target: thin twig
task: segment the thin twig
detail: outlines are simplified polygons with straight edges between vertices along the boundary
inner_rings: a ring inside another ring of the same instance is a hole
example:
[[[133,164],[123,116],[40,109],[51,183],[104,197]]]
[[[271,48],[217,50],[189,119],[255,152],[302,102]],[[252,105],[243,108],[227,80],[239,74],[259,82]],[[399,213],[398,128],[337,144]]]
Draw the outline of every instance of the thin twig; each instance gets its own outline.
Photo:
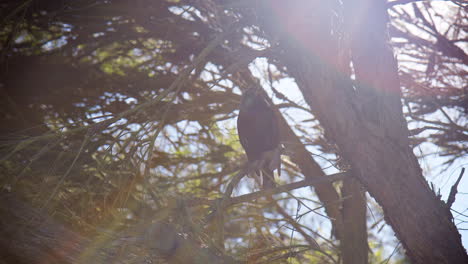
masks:
[[[314,178],[310,178],[300,181],[289,184],[279,186],[275,188],[263,190],[231,198],[225,201],[224,204],[225,208],[239,203],[251,201],[262,197],[285,192],[304,187],[311,186],[326,182],[332,182],[344,179],[348,173],[345,172],[342,172],[334,174],[318,179]]]
[[[466,168],[462,168],[461,172],[457,180],[453,186],[452,187],[448,198],[446,203],[449,208],[451,207],[455,200],[455,197],[457,193],[457,189],[458,185],[461,180],[462,176],[464,175],[465,169]]]
[[[215,200],[199,199],[193,199],[189,202],[189,206],[193,206],[205,204],[210,203],[212,208],[212,212],[205,218],[205,222],[210,222],[217,213],[218,210],[227,208],[233,205],[245,202],[249,202],[262,197],[267,197],[276,194],[286,192],[303,187],[312,186],[326,182],[333,182],[337,181],[342,180],[347,176],[347,172],[339,172],[341,173],[332,174],[325,177],[319,178],[308,178],[304,180],[284,185],[279,186],[275,188],[267,189],[239,196],[229,198],[226,194],[232,192],[232,189],[228,187],[231,190],[226,190],[225,195],[221,198]],[[236,178],[231,183],[240,181],[241,178],[246,175],[245,170],[241,170],[234,178]],[[233,187],[237,184],[232,184]]]

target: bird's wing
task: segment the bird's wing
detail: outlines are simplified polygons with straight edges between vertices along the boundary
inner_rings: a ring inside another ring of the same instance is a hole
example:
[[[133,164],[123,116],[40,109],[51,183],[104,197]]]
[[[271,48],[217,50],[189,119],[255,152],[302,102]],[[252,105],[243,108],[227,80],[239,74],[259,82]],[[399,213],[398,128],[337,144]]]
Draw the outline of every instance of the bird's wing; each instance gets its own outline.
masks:
[[[237,124],[238,136],[242,146],[246,151],[249,147],[248,138],[249,138],[248,131],[250,125],[249,118],[249,117],[245,115],[247,114],[240,111],[237,121]]]

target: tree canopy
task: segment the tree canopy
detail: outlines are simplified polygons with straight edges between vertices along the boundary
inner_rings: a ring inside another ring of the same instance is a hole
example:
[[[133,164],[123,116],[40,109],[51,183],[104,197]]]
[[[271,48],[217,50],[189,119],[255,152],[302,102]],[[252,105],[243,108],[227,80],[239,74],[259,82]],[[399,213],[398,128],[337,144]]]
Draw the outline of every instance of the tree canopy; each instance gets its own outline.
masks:
[[[466,4],[461,1],[380,1],[366,9],[366,1],[270,1],[181,0],[137,1],[109,0],[42,1],[23,0],[0,2],[0,81],[1,101],[0,128],[1,152],[0,171],[2,220],[0,246],[6,249],[0,255],[6,263],[263,263],[351,263],[353,258],[373,263],[419,263],[417,249],[401,235],[406,231],[392,211],[390,192],[403,192],[425,201],[427,194],[397,186],[398,175],[385,181],[368,174],[417,175],[408,184],[420,182],[423,189],[429,186],[423,178],[413,152],[422,164],[436,158],[444,162],[442,169],[456,169],[467,160],[468,72]],[[242,92],[253,87],[261,89],[274,107],[284,148],[281,177],[276,177],[281,189],[261,191],[253,179],[246,177],[247,159],[237,136],[236,121]],[[454,233],[466,229],[467,213],[450,210],[432,185],[434,203],[429,204]],[[368,148],[380,143],[382,138],[396,147],[389,149],[385,143],[377,154],[368,152]],[[410,168],[399,166],[393,155],[400,154]],[[462,249],[460,236],[434,243],[453,241]],[[386,53],[376,49],[388,44],[393,50]],[[345,142],[370,142],[361,148]],[[366,173],[360,165],[364,159],[368,165]],[[393,73],[381,65],[395,66]],[[415,211],[414,220],[426,212]]]

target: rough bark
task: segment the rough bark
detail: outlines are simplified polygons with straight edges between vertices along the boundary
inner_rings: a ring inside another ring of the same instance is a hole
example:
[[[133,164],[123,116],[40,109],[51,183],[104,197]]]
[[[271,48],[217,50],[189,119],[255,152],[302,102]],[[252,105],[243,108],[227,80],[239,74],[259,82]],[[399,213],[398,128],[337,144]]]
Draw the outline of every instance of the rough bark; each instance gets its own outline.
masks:
[[[468,257],[461,243],[460,235],[445,204],[439,200],[429,187],[423,176],[419,165],[410,147],[407,125],[402,112],[400,90],[397,65],[392,52],[387,43],[388,39],[387,29],[388,17],[384,1],[361,0],[355,1],[346,0],[344,5],[348,15],[345,19],[345,24],[349,26],[352,59],[358,84],[363,93],[358,99],[362,107],[361,111],[364,115],[366,121],[378,127],[380,136],[385,135],[386,141],[378,147],[376,142],[367,142],[362,151],[370,151],[377,152],[380,164],[361,165],[360,179],[373,189],[371,193],[383,207],[387,220],[393,228],[406,249],[408,256],[416,263],[468,263]],[[380,195],[383,188],[379,186],[379,182],[387,181],[396,192]],[[377,173],[385,168],[389,168],[379,177],[371,178],[370,169]],[[357,158],[353,163],[364,163]],[[393,161],[390,165],[388,160]]]
[[[353,14],[353,19],[360,19],[357,36],[354,40],[359,39],[359,45],[353,45],[353,61],[358,79],[358,85],[353,86],[346,75],[341,72],[334,58],[339,52],[335,35],[331,34],[331,18],[335,15],[332,11],[336,2],[294,1],[286,3],[279,1],[270,2],[267,13],[274,19],[269,22],[268,30],[278,37],[283,52],[279,59],[284,63],[290,73],[296,80],[306,100],[324,128],[326,136],[337,144],[343,157],[351,166],[355,175],[382,207],[387,220],[404,246],[409,257],[413,263],[468,263],[468,257],[461,243],[460,235],[452,221],[448,209],[432,192],[424,178],[416,158],[409,145],[408,132],[402,113],[397,67],[392,53],[386,43],[386,13],[384,1],[363,1],[351,3],[357,8]]]
[[[346,178],[343,182],[342,192],[343,200],[343,209],[342,209],[344,229],[343,237],[340,244],[343,262],[343,264],[368,263],[368,248],[366,218],[366,203],[365,192],[361,184],[356,179],[350,178]]]

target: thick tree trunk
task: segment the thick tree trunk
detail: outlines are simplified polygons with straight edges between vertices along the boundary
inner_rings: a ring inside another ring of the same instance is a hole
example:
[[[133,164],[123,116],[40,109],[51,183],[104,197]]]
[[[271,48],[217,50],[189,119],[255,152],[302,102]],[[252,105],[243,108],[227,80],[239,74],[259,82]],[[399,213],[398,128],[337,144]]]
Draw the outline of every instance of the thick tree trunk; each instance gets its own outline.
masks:
[[[346,178],[343,182],[342,192],[343,200],[343,206],[342,210],[344,225],[345,229],[340,243],[343,262],[343,264],[368,263],[368,248],[366,218],[366,201],[365,192],[361,184],[356,179],[350,178]]]
[[[384,1],[364,0],[360,3],[352,2],[356,9],[352,14],[352,19],[360,19],[353,40],[360,42],[352,46],[353,60],[359,84],[353,87],[346,74],[341,73],[335,58],[343,51],[338,49],[335,31],[331,31],[331,21],[335,2],[295,1],[290,2],[274,1],[267,13],[277,21],[269,21],[268,29],[280,39],[280,48],[284,51],[279,59],[283,62],[300,87],[306,100],[324,128],[328,138],[336,143],[345,160],[350,164],[356,176],[383,208],[387,220],[404,246],[413,263],[468,263],[468,257],[461,243],[460,235],[452,221],[449,211],[430,189],[422,174],[420,167],[409,145],[408,132],[402,113],[397,67],[391,51],[386,44],[386,13]]]

